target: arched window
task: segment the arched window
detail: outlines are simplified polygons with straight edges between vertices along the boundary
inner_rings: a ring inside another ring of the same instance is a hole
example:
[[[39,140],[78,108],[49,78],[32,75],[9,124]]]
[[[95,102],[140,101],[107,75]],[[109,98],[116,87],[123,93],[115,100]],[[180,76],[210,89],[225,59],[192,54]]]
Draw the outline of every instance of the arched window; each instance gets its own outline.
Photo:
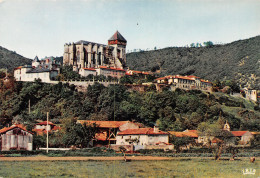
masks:
[[[77,51],[77,56],[76,54],[77,60],[77,62],[80,62],[80,53],[81,52]]]

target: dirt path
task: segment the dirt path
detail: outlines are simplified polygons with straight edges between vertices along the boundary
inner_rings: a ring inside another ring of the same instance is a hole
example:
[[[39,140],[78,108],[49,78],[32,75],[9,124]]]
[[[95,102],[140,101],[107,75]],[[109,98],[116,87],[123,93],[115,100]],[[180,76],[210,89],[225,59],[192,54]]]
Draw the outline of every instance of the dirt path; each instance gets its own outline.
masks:
[[[0,157],[0,161],[115,161],[125,160],[124,159],[123,157],[57,157],[39,156],[35,156],[33,157]],[[126,156],[127,160],[139,161],[154,160],[159,160],[157,161],[164,160],[175,160],[194,159],[203,159],[214,160],[214,158],[212,157],[162,157],[144,156]],[[237,159],[248,159],[248,160],[250,159],[246,157],[236,158]],[[226,158],[227,160],[230,158]]]
[[[0,157],[0,161],[93,161],[105,161],[120,160],[124,160],[124,158],[122,157],[54,157],[40,156],[36,156],[34,157]],[[126,156],[127,160],[170,160],[177,159],[179,158],[167,157],[162,157],[144,156],[135,156],[137,157],[130,156]],[[184,159],[183,157],[182,159]]]

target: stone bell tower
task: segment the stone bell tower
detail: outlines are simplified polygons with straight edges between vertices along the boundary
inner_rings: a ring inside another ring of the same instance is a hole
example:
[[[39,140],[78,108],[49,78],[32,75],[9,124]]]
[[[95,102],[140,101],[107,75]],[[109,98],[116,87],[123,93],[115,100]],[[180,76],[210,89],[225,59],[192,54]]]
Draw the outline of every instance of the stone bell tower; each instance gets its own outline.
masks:
[[[226,124],[225,122],[223,130],[231,131],[230,130],[230,126],[226,120]]]
[[[115,67],[123,69],[126,65],[126,46],[127,42],[125,38],[117,31],[116,31],[112,37],[108,40],[108,45],[114,47],[113,52],[113,56],[115,57],[114,62]]]

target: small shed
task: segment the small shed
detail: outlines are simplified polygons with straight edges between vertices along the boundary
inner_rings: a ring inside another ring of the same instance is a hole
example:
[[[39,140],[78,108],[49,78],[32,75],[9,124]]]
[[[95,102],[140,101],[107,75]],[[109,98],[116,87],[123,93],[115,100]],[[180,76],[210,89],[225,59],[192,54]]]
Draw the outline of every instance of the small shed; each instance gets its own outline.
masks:
[[[0,130],[0,149],[1,151],[16,150],[27,150],[31,151],[33,147],[32,148],[33,135],[32,133],[26,130],[27,129],[20,125],[13,125],[10,127],[6,127]]]

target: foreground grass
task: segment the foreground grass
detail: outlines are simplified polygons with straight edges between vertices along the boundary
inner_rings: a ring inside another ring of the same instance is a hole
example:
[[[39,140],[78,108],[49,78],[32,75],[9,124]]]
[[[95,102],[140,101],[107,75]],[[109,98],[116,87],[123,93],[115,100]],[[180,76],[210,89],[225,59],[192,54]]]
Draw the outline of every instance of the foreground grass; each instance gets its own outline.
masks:
[[[260,171],[259,166],[260,162],[259,160],[254,163],[250,163],[248,159],[245,159],[233,161],[228,161],[222,160],[218,161],[200,158],[202,159],[179,159],[167,161],[134,161],[130,162],[118,161],[28,161],[20,162],[16,161],[6,162],[0,162],[0,177],[76,177],[235,177],[233,178],[243,177],[242,170],[248,168],[256,169],[256,175],[246,175],[249,177],[260,177]]]

